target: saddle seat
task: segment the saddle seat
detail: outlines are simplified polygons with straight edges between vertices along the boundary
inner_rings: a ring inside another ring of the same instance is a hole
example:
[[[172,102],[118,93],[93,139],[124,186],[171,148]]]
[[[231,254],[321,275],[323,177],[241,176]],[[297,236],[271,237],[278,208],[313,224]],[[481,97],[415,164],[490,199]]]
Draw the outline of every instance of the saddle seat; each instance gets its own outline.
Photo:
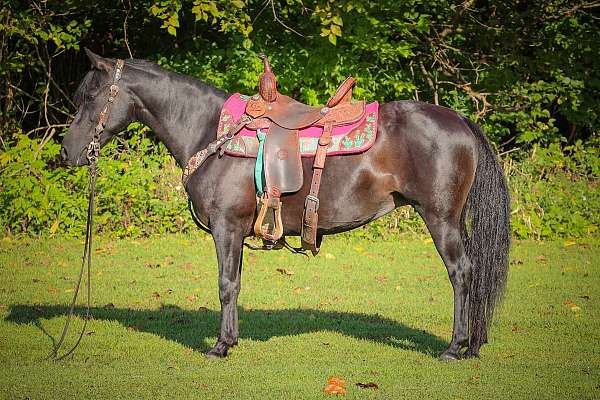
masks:
[[[305,128],[311,126],[324,126],[330,122],[333,126],[353,123],[364,117],[365,101],[351,102],[352,88],[355,84],[354,78],[350,77],[338,88],[335,94],[324,107],[315,107],[304,104],[280,93],[276,92],[274,101],[270,102],[259,94],[252,96],[249,100],[246,107],[246,113],[255,119],[254,123],[246,124],[252,128],[256,129],[266,126],[270,121],[283,128],[292,130]]]

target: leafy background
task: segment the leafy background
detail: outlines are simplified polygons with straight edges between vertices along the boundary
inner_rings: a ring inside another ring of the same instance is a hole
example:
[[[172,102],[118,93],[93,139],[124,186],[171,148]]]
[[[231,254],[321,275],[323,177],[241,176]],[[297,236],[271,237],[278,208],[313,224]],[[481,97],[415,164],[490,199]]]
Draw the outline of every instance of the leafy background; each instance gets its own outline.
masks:
[[[145,58],[232,92],[253,93],[262,67],[257,53],[265,50],[278,74],[281,90],[311,104],[322,104],[348,74],[359,78],[355,96],[383,102],[411,98],[457,109],[482,125],[496,147],[508,177],[513,199],[513,234],[522,238],[581,237],[598,234],[600,197],[599,126],[600,70],[595,64],[600,57],[599,2],[550,0],[497,2],[469,0],[461,2],[412,0],[406,1],[211,1],[207,0],[107,1],[7,1],[0,6],[0,226],[3,235],[81,235],[85,216],[87,170],[62,167],[58,161],[60,143],[75,109],[70,95],[90,66],[81,49],[85,46],[105,56]],[[184,231],[195,232],[179,180],[181,172],[147,127],[135,123],[102,151],[98,189],[98,229],[125,237]],[[406,207],[351,234],[371,238],[406,232],[425,233],[422,223],[412,210]]]

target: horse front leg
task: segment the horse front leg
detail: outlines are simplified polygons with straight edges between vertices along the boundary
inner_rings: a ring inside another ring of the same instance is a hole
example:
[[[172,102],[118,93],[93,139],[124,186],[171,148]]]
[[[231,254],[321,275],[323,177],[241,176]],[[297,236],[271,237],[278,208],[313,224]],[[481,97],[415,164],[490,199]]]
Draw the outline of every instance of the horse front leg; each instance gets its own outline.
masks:
[[[219,267],[219,293],[221,308],[220,330],[218,339],[216,344],[206,355],[211,358],[219,358],[226,357],[229,348],[237,344],[239,333],[239,328],[237,304],[237,299],[239,295],[242,263],[243,235],[234,229],[228,231],[223,224],[213,229],[213,238],[215,243]]]

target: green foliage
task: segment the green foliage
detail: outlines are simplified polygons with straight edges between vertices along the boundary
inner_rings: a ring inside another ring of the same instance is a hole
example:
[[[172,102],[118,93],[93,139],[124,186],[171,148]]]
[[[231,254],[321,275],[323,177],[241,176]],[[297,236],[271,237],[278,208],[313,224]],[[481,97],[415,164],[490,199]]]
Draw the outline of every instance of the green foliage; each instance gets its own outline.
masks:
[[[104,148],[98,165],[99,173],[96,201],[96,227],[99,232],[110,232],[119,236],[136,236],[189,230],[194,225],[189,216],[185,195],[179,182],[180,172],[163,146],[143,135],[147,129],[140,129],[139,124],[132,124],[129,135],[126,139],[116,140]],[[87,201],[87,169],[57,167],[53,165],[61,145],[51,140],[42,147],[38,140],[33,140],[25,135],[19,135],[15,145],[0,154],[1,187],[0,192],[0,225],[4,234],[26,234],[51,236],[58,233],[70,236],[82,235],[85,224]]]
[[[262,67],[257,52],[264,51],[270,56],[281,90],[312,105],[322,104],[349,74],[358,78],[355,97],[383,102],[401,99],[418,99],[450,107],[478,121],[499,149],[514,156],[504,160],[513,193],[513,228],[519,237],[583,236],[598,231],[598,170],[600,71],[597,67],[600,39],[594,3],[565,0],[507,3],[495,2],[403,1],[325,0],[270,2],[251,0],[162,0],[85,2],[80,0],[29,2],[9,0],[0,4],[0,175],[0,220],[3,232],[38,234],[80,234],[85,208],[86,171],[58,167],[55,161],[60,133],[76,110],[69,97],[90,65],[80,50],[84,45],[110,56],[149,58],[167,68],[191,75],[225,90],[253,93]],[[143,235],[164,231],[187,231],[191,225],[181,189],[177,190],[180,174],[163,147],[141,134],[142,128],[136,125],[126,137],[102,150],[98,200],[101,229],[117,231],[119,235]],[[406,207],[353,233],[367,237],[379,237],[398,232],[426,232],[416,213]]]
[[[592,144],[585,146],[579,141],[563,148],[555,144],[545,147],[536,146],[530,153],[524,153],[521,157],[505,158],[504,165],[511,191],[513,232],[517,237],[538,239],[562,237],[578,238],[599,234],[600,217],[597,211],[600,203],[600,147]],[[148,129],[136,123],[131,125],[124,139],[117,139],[103,149],[98,168],[96,225],[99,231],[132,237],[169,232],[198,232],[190,218],[185,194],[180,183],[180,171],[164,147],[147,137]],[[87,194],[87,171],[82,168],[61,168],[53,165],[60,148],[59,144],[51,140],[42,147],[39,141],[19,134],[15,145],[0,154],[0,224],[3,228],[2,234],[29,234],[47,236],[58,234],[70,236],[81,235],[84,228]],[[411,207],[403,207],[384,217],[345,235],[370,240],[377,240],[405,233],[427,235],[427,231],[419,215]]]
[[[573,145],[562,148],[556,144],[545,147],[535,146],[532,152],[520,162],[508,159],[504,166],[509,178],[509,184],[512,190],[512,221],[514,233],[519,237],[532,237],[538,239],[557,237],[586,237],[597,234],[600,226],[600,217],[598,210],[600,203],[600,151],[597,145],[584,146],[579,140]]]
[[[176,36],[176,30],[180,27],[179,22],[179,17],[178,13],[181,8],[181,2],[178,0],[160,0],[162,1],[155,2],[150,9],[151,14],[156,17],[163,21],[161,27],[167,30],[170,35]]]
[[[49,167],[60,151],[60,145],[50,140],[43,148],[38,140],[33,140],[22,134],[17,136],[15,146],[5,150],[0,156],[1,184],[0,199],[0,223],[5,233],[14,232],[34,234],[39,233],[52,235],[59,231],[71,234],[73,227],[78,234],[82,231],[81,222],[85,217],[85,196],[74,196],[73,193],[77,193],[85,188],[85,169],[70,171]]]

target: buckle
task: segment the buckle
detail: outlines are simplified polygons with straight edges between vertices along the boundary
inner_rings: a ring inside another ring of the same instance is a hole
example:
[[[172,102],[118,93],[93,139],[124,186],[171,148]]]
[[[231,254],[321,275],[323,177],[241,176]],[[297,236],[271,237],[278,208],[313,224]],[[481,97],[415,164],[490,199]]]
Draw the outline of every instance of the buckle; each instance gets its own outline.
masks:
[[[315,203],[315,210],[316,212],[319,208],[320,203],[319,199],[315,196],[308,194],[305,200],[305,208],[309,207],[308,206],[308,202],[311,201]]]
[[[111,97],[115,97],[118,93],[119,92],[119,88],[116,84],[112,84],[109,89],[109,93]]]

